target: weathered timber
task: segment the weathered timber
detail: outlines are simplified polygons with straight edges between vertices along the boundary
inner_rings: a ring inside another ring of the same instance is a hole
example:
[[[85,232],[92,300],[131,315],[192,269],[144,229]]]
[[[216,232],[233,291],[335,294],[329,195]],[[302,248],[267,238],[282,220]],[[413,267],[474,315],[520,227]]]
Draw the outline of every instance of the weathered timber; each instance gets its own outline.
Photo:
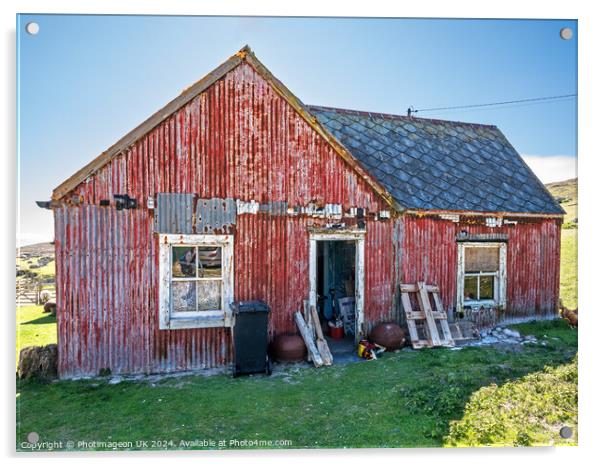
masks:
[[[296,311],[294,315],[295,321],[303,339],[307,348],[315,367],[321,367],[324,363],[322,359],[314,341],[312,337],[310,329],[299,311]]]
[[[322,330],[317,312],[315,306],[310,306],[310,311],[313,325],[315,330],[316,336],[316,340],[317,348],[320,354],[325,365],[332,365],[333,361],[333,357],[331,353],[328,345],[324,337]]]

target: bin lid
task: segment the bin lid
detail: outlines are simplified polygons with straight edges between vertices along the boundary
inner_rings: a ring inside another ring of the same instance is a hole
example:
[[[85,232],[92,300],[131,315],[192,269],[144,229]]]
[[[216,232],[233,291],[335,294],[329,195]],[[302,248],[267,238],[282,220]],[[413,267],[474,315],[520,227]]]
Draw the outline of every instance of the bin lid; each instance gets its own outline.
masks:
[[[261,301],[241,301],[233,303],[233,309],[236,314],[248,312],[264,312],[269,313],[270,311],[269,306],[265,302]]]

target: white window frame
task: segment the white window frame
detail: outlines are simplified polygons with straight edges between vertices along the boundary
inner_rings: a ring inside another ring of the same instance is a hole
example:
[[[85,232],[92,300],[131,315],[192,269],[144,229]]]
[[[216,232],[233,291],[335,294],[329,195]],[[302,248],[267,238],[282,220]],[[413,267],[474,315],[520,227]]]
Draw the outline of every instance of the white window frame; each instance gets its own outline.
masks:
[[[503,309],[506,307],[506,295],[507,273],[506,267],[507,263],[507,244],[504,242],[458,242],[458,249],[457,274],[457,295],[456,310],[461,310],[466,306],[497,306]],[[465,248],[495,248],[499,249],[499,263],[497,272],[465,273]],[[494,299],[482,300],[464,300],[464,285],[466,276],[494,276]]]
[[[233,301],[234,271],[233,264],[233,235],[199,235],[159,234],[159,327],[163,330],[220,327],[227,327],[232,325],[232,311],[230,306]],[[172,268],[172,249],[174,247],[188,246],[192,247],[200,246],[220,247],[222,252],[222,301],[220,310],[179,313],[174,313],[172,309],[173,302],[171,298]]]

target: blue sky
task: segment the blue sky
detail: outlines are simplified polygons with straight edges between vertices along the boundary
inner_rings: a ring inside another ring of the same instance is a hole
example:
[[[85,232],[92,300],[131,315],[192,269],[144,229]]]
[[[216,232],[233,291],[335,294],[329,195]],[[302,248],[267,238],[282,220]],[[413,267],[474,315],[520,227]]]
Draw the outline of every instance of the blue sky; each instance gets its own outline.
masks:
[[[411,105],[416,109],[474,104],[577,93],[577,25],[575,20],[448,20],[408,19],[345,19],[202,17],[24,15],[17,17],[20,198],[20,244],[53,239],[52,213],[36,208],[34,200],[49,200],[52,189],[191,84],[248,43],[261,61],[305,103],[401,114]],[[545,181],[573,177],[576,152],[576,98],[545,103],[426,113],[417,116],[496,124]],[[40,24],[40,32],[33,37],[23,29],[30,20]],[[576,32],[572,41],[561,40],[559,30],[568,26]]]

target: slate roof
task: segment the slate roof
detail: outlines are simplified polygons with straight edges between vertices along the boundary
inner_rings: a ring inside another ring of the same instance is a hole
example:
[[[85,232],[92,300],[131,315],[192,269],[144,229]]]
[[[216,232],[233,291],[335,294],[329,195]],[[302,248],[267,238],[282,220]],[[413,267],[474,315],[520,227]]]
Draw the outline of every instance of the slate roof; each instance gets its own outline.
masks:
[[[401,206],[408,209],[559,214],[564,214],[563,210],[496,126],[373,113],[314,106],[306,106],[324,127],[344,145],[366,170],[380,182]]]

